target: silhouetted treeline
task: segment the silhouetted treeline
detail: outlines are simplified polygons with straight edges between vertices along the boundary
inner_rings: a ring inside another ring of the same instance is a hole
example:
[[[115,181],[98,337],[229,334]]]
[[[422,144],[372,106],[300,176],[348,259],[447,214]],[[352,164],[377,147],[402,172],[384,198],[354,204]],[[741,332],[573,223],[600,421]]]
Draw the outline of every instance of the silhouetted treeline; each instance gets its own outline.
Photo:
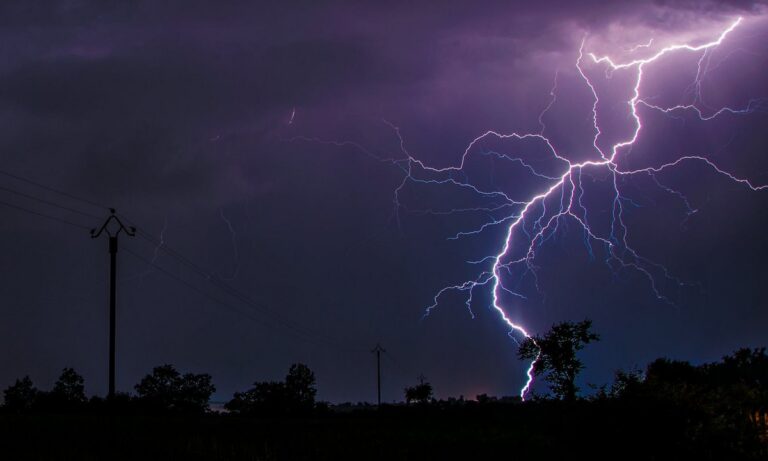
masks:
[[[56,382],[52,390],[48,392],[41,391],[35,388],[30,378],[26,376],[18,380],[4,391],[4,401],[3,410],[18,413],[37,410],[68,411],[74,411],[82,409],[86,405],[87,401],[84,389],[84,379],[71,368],[65,368]]]
[[[229,414],[212,413],[206,409],[214,388],[209,374],[181,374],[169,365],[158,366],[135,386],[135,395],[122,394],[109,401],[96,397],[86,399],[83,380],[73,369],[65,369],[50,391],[39,391],[27,377],[18,380],[4,391],[4,403],[0,417],[0,441],[8,440],[11,446],[18,440],[60,440],[60,449],[71,449],[70,458],[99,459],[110,454],[109,445],[98,445],[90,453],[87,442],[76,437],[81,433],[104,435],[105,420],[111,437],[122,437],[122,446],[147,445],[126,451],[142,457],[162,456],[189,459],[341,459],[345,458],[402,459],[467,456],[478,459],[512,451],[521,458],[588,457],[595,459],[768,459],[768,429],[765,424],[768,407],[768,354],[762,349],[741,349],[717,362],[699,365],[658,358],[643,370],[617,372],[614,382],[587,396],[579,396],[569,383],[555,388],[552,395],[535,396],[524,403],[519,397],[476,396],[472,401],[462,397],[435,400],[431,383],[423,381],[404,390],[404,399],[419,405],[392,404],[379,407],[366,403],[329,406],[316,402],[316,375],[305,364],[292,365],[283,381],[255,382],[251,388],[235,394],[225,406]],[[32,450],[32,459],[50,459],[47,444],[20,444],[21,450]],[[580,343],[564,341],[548,352],[559,351],[562,363],[575,365],[569,348]],[[582,328],[557,330],[589,336],[588,324]],[[78,440],[77,445],[68,448],[64,440]],[[563,384],[560,374],[552,384]]]
[[[156,412],[201,413],[207,411],[210,398],[215,391],[210,375],[189,373],[182,375],[171,365],[157,366],[135,386],[136,396],[117,393],[110,401],[96,396],[87,399],[84,390],[84,380],[73,368],[65,368],[50,391],[43,391],[36,388],[28,376],[23,377],[4,390],[4,403],[0,410],[7,413],[51,412],[60,413],[83,412],[107,409],[118,410],[136,410]]]
[[[595,396],[594,400],[612,400],[631,407],[665,408],[682,416],[685,420],[685,438],[698,444],[709,445],[748,453],[759,452],[765,455],[768,442],[768,427],[765,422],[768,411],[768,358],[765,348],[751,349],[743,348],[717,362],[694,366],[687,362],[659,358],[647,366],[645,372],[617,372],[615,381],[609,390],[603,389]]]

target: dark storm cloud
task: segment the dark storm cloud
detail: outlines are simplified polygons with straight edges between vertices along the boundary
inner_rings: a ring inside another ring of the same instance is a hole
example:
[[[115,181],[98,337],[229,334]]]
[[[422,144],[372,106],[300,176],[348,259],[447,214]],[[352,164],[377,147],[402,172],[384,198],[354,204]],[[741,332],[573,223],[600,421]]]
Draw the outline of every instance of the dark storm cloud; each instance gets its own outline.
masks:
[[[304,37],[278,28],[267,31],[245,26],[230,32],[214,18],[212,24],[200,24],[201,18],[193,17],[190,23],[170,23],[167,30],[155,22],[159,19],[147,13],[149,25],[145,26],[130,13],[119,22],[112,11],[105,23],[117,20],[115,37],[112,29],[103,30],[104,16],[87,16],[60,42],[40,46],[36,57],[25,55],[0,74],[4,109],[13,113],[15,124],[23,128],[5,138],[9,152],[17,152],[28,146],[13,144],[13,139],[37,139],[41,147],[70,147],[66,159],[71,163],[93,165],[96,170],[104,171],[101,151],[108,150],[109,159],[126,159],[120,163],[146,169],[143,175],[120,169],[119,175],[105,177],[106,182],[117,182],[128,191],[134,178],[133,189],[145,188],[148,178],[176,161],[177,150],[206,150],[213,156],[214,140],[233,131],[254,135],[250,142],[259,141],[278,117],[282,120],[296,103],[332,109],[381,83],[411,82],[429,67],[408,66],[401,70],[362,38]],[[47,22],[62,21],[54,26],[68,28],[74,17],[40,16],[35,8],[20,15],[22,20],[41,26]],[[195,163],[203,174],[210,174],[222,160],[214,158]],[[211,190],[193,179],[198,175],[192,172],[187,184],[197,184],[201,190]],[[232,178],[221,177],[225,186]]]
[[[592,140],[574,128],[589,125],[589,94],[571,68],[585,34],[602,46],[620,45],[653,34],[687,32],[691,24],[718,25],[737,14],[759,14],[764,2],[625,1],[451,2],[133,2],[129,1],[1,2],[0,7],[0,158],[3,168],[118,207],[155,236],[164,228],[166,241],[222,277],[240,271],[232,283],[295,321],[359,346],[354,358],[296,341],[292,336],[218,312],[211,304],[126,256],[124,282],[125,327],[123,388],[152,365],[166,360],[214,373],[223,395],[258,378],[279,376],[290,360],[305,360],[318,369],[324,399],[369,399],[368,344],[381,339],[406,371],[391,381],[389,400],[418,372],[432,374],[442,393],[480,391],[512,393],[521,378],[514,352],[496,319],[480,310],[479,320],[469,323],[460,298],[421,324],[417,321],[437,288],[468,276],[465,262],[489,251],[500,235],[455,244],[444,237],[481,223],[408,215],[399,230],[391,221],[392,192],[402,178],[400,171],[349,148],[286,141],[297,135],[358,141],[385,157],[400,155],[397,139],[381,117],[401,127],[407,147],[421,158],[443,165],[455,163],[469,140],[486,130],[538,130],[538,114],[547,103],[555,71],[562,71],[560,85],[570,98],[560,112],[552,111],[552,130],[562,130],[558,141],[575,155]],[[102,291],[103,248],[96,250],[74,233],[52,246],[55,232],[20,215],[3,221],[4,229],[30,251],[6,238],[6,270],[14,275],[1,289],[8,308],[5,326],[10,349],[21,351],[32,341],[35,350],[0,358],[0,385],[25,372],[49,380],[59,366],[83,367],[94,393],[100,390],[103,357],[90,353],[102,340]],[[649,359],[660,350],[643,344],[643,329],[633,327],[633,314],[645,329],[658,323],[660,342],[680,352],[673,334],[677,324],[658,309],[639,280],[628,297],[619,283],[600,291],[611,275],[564,250],[564,243],[542,257],[561,270],[542,274],[548,300],[515,312],[538,328],[556,320],[589,314],[604,322],[605,337],[619,344],[599,370],[601,379],[627,360]],[[652,140],[640,147],[651,156],[663,142],[688,147],[698,134]],[[703,268],[707,264],[695,248],[706,247],[710,232],[703,232],[681,251]],[[452,197],[434,197],[430,191],[412,190],[413,196],[447,208]],[[640,244],[656,257],[675,254],[673,241],[660,246]],[[699,330],[712,329],[716,308],[708,306]],[[509,186],[501,176],[515,173],[499,167],[488,183]],[[744,135],[732,141],[742,149],[763,144]],[[747,292],[755,281],[729,278],[730,285]],[[131,241],[134,249],[151,258],[155,248]],[[89,255],[80,273],[70,267],[80,254]],[[690,274],[698,280],[726,276],[716,271]],[[661,120],[653,126],[672,134],[677,126]],[[760,204],[741,202],[741,219]],[[691,194],[706,203],[708,193],[691,186]],[[46,282],[42,291],[31,281],[36,275]],[[699,346],[706,341],[692,331],[691,342]],[[626,302],[615,314],[609,302]],[[728,254],[712,251],[714,259],[724,261]],[[664,213],[675,223],[677,207]],[[678,261],[682,273],[698,272]],[[234,240],[222,215],[233,222]],[[47,261],[41,275],[32,268]],[[706,353],[728,352],[714,345]],[[715,289],[717,303],[728,297]],[[81,342],[66,346],[74,334]],[[728,188],[708,177],[717,188]]]

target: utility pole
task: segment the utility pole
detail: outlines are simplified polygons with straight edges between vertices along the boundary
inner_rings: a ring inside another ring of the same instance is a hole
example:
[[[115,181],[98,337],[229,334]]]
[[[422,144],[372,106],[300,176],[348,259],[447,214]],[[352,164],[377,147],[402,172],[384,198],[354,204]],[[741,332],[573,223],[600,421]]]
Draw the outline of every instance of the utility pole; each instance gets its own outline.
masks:
[[[417,376],[417,378],[419,381],[420,385],[423,385],[426,378],[423,374],[419,374],[419,376]]]
[[[380,357],[382,352],[387,352],[377,343],[375,348],[371,352],[376,354],[377,364],[377,407],[380,408],[381,404],[381,378]]]
[[[125,227],[116,214],[116,210],[110,207],[110,215],[99,229],[92,229],[90,233],[92,238],[98,238],[102,233],[106,233],[109,238],[110,268],[110,326],[109,349],[109,383],[108,398],[111,399],[115,396],[115,383],[116,317],[116,261],[118,245],[118,237],[121,232],[125,232],[129,236],[134,237],[136,231],[134,227]]]

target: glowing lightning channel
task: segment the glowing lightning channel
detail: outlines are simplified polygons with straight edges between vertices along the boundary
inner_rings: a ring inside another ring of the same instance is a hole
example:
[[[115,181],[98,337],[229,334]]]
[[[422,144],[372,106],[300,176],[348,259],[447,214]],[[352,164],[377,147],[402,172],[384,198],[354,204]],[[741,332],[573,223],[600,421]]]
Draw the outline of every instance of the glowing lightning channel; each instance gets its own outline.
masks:
[[[634,144],[643,126],[636,107],[640,104],[666,113],[681,110],[693,110],[704,120],[709,120],[725,113],[738,114],[751,113],[759,106],[759,101],[751,101],[745,109],[723,108],[706,117],[694,106],[677,106],[665,108],[651,104],[641,99],[640,90],[645,67],[667,54],[675,51],[704,52],[721,44],[729,33],[741,23],[742,19],[738,18],[713,41],[695,46],[688,44],[674,45],[663,48],[651,57],[618,63],[609,57],[599,57],[589,54],[594,64],[607,65],[608,74],[620,69],[637,69],[632,98],[627,102],[635,128],[631,136],[612,145],[609,152],[603,152],[598,143],[603,134],[598,123],[598,109],[599,99],[596,88],[582,68],[584,42],[582,44],[576,66],[581,76],[593,95],[592,115],[594,131],[593,146],[601,159],[575,163],[568,160],[558,153],[544,133],[543,116],[555,102],[558,76],[551,92],[552,99],[538,118],[541,129],[537,134],[505,134],[489,131],[471,141],[463,154],[459,165],[442,168],[433,168],[408,155],[409,161],[425,171],[439,173],[462,170],[473,147],[487,137],[522,140],[530,137],[543,141],[553,157],[564,162],[565,170],[548,189],[523,202],[509,200],[509,204],[522,204],[522,209],[510,216],[487,223],[476,231],[458,234],[463,235],[480,232],[488,226],[511,221],[507,229],[503,246],[497,255],[474,262],[494,261],[489,271],[482,272],[476,279],[440,289],[424,313],[426,317],[438,305],[440,296],[449,291],[468,292],[467,305],[471,304],[473,288],[491,283],[492,306],[511,330],[527,338],[532,338],[525,327],[509,318],[500,301],[500,292],[518,294],[503,285],[502,270],[509,271],[512,265],[525,264],[526,271],[533,271],[532,263],[536,249],[556,227],[561,217],[571,217],[582,227],[587,238],[604,244],[607,250],[609,263],[616,263],[621,268],[630,268],[641,272],[648,280],[652,290],[658,298],[670,302],[659,290],[652,271],[659,270],[666,278],[673,279],[664,268],[638,255],[627,243],[627,230],[622,218],[623,208],[621,195],[616,180],[616,176],[643,173],[653,174],[687,161],[703,161],[717,172],[754,190],[768,187],[754,185],[747,180],[738,178],[701,156],[686,156],[663,166],[630,171],[620,171],[615,161],[620,150]],[[614,198],[613,220],[610,236],[599,236],[592,231],[587,220],[587,211],[582,201],[581,174],[588,167],[606,167],[613,176]],[[522,228],[530,239],[528,248],[521,257],[507,262],[515,232]],[[519,393],[524,400],[532,386],[537,357],[526,370],[527,380]],[[560,208],[547,219],[546,201],[559,191],[561,195]],[[542,209],[530,233],[524,229],[526,219],[537,207]],[[649,48],[653,43],[649,42],[631,49]],[[472,186],[468,183],[461,183],[463,187]]]
[[[449,292],[467,293],[465,304],[474,319],[471,307],[474,289],[491,285],[492,307],[510,329],[509,336],[516,341],[515,333],[527,338],[532,337],[523,325],[511,319],[502,306],[501,293],[526,298],[512,287],[505,284],[503,274],[513,275],[513,268],[523,268],[521,279],[530,274],[538,286],[534,261],[537,249],[557,231],[561,218],[569,218],[583,228],[585,243],[592,257],[592,242],[602,245],[606,251],[605,262],[615,273],[625,269],[635,270],[644,277],[657,299],[672,304],[657,285],[659,276],[682,287],[683,282],[670,275],[666,268],[641,256],[628,244],[628,229],[624,222],[624,203],[631,201],[620,194],[618,177],[641,174],[649,175],[662,189],[681,198],[685,203],[689,215],[695,212],[683,195],[657,181],[654,174],[690,162],[702,162],[717,173],[754,191],[766,189],[768,185],[757,185],[726,171],[704,156],[686,155],[663,165],[633,170],[621,170],[616,162],[619,152],[635,143],[642,129],[642,122],[637,109],[639,105],[667,114],[680,111],[694,111],[703,122],[727,114],[738,115],[752,113],[764,108],[762,100],[753,100],[743,109],[721,108],[706,116],[695,104],[664,107],[653,104],[641,98],[642,77],[645,68],[667,54],[675,52],[702,52],[696,80],[697,101],[700,101],[700,80],[703,74],[702,63],[710,50],[720,45],[743,20],[738,17],[715,40],[698,45],[680,44],[665,47],[648,57],[618,62],[607,56],[587,55],[595,66],[604,66],[607,77],[617,70],[627,69],[635,71],[631,99],[626,100],[634,127],[630,136],[613,144],[604,151],[599,144],[603,136],[598,119],[599,100],[597,89],[583,68],[585,57],[583,40],[576,63],[576,69],[592,95],[593,148],[597,158],[580,162],[572,162],[559,153],[547,136],[543,117],[556,101],[557,77],[556,72],[550,101],[538,117],[540,129],[537,133],[518,133],[504,134],[489,130],[472,140],[465,149],[457,166],[431,167],[409,153],[397,126],[385,121],[395,132],[403,158],[388,158],[382,157],[352,141],[326,141],[315,138],[295,137],[291,141],[307,141],[354,148],[382,162],[396,166],[404,172],[404,177],[395,190],[393,200],[395,217],[399,220],[399,210],[436,214],[480,212],[490,215],[491,219],[477,229],[458,233],[453,238],[477,234],[492,226],[507,225],[504,243],[499,252],[468,263],[475,265],[492,264],[475,278],[439,289],[424,314],[426,318],[439,305],[441,297]],[[497,190],[486,190],[471,183],[463,173],[468,157],[487,138],[502,140],[539,142],[545,147],[552,160],[562,168],[557,174],[545,174],[524,160],[496,152],[482,152],[520,165],[537,178],[552,183],[536,195],[522,200]],[[407,210],[399,196],[408,182],[427,185],[441,184],[457,187],[494,202],[490,206],[443,210]],[[609,235],[600,235],[590,227],[587,208],[583,201],[582,173],[592,168],[605,168],[612,178],[612,217]],[[533,383],[538,357],[531,362],[526,371],[527,380],[519,392],[524,400]],[[518,231],[525,237],[522,253],[514,256],[513,239]],[[652,46],[653,40],[628,50],[634,53]],[[511,210],[499,217],[498,212]]]

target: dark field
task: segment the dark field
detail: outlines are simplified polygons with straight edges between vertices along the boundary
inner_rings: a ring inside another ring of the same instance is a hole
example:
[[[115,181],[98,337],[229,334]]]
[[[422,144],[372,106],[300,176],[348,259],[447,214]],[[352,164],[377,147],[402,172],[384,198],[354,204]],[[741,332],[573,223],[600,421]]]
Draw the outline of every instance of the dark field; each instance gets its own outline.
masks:
[[[160,459],[275,460],[296,459],[522,459],[766,459],[766,446],[752,433],[735,433],[685,411],[644,405],[634,406],[616,402],[565,402],[546,401],[520,404],[488,405],[465,405],[461,407],[385,407],[380,411],[371,410],[334,413],[304,418],[251,418],[212,414],[193,416],[101,412],[86,414],[33,414],[0,416],[1,459],[119,460]]]

